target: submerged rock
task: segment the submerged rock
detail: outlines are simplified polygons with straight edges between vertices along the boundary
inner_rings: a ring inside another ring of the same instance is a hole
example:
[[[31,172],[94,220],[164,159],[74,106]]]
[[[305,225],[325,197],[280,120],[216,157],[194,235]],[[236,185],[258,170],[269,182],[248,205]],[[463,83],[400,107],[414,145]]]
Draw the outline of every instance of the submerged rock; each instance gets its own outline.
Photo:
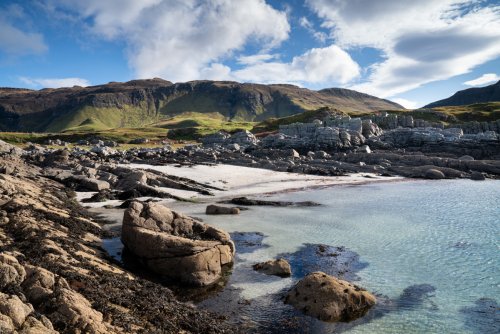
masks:
[[[285,303],[292,305],[306,314],[327,322],[348,321],[356,319],[362,316],[376,303],[376,299],[372,294],[361,288],[346,281],[341,280],[321,272],[313,272],[302,279],[288,293],[285,299]]]
[[[190,285],[203,286],[216,282],[221,276],[223,266],[233,262],[235,248],[228,233],[173,211],[157,203],[148,203],[132,202],[124,215],[122,230],[122,242],[129,251],[140,259],[145,266],[166,278]]]
[[[291,276],[291,268],[289,262],[282,258],[275,260],[271,260],[264,262],[255,264],[253,267],[254,270],[262,272],[268,275],[273,275],[281,277],[287,277]]]
[[[241,213],[239,208],[231,207],[227,207],[215,205],[208,205],[206,209],[206,214],[209,215],[229,214],[237,214]]]

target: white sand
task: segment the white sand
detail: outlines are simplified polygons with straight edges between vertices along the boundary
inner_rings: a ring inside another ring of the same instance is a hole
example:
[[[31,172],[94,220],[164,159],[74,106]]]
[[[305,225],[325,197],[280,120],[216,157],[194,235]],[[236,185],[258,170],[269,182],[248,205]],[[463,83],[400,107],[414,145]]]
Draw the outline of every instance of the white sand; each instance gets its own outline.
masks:
[[[213,190],[214,196],[202,195],[196,192],[167,188],[159,188],[173,195],[188,199],[197,200],[201,209],[206,203],[219,201],[223,198],[229,198],[243,196],[263,196],[274,193],[296,191],[317,187],[328,187],[332,186],[394,181],[404,179],[400,177],[381,177],[374,174],[362,173],[345,176],[319,176],[280,172],[262,169],[220,164],[212,166],[198,165],[190,167],[160,166],[141,164],[121,165],[129,168],[157,170],[170,175],[188,178],[201,183],[224,189],[223,191]],[[124,209],[106,209],[105,206],[119,206],[123,201],[111,200],[106,202],[88,203],[81,203],[91,211],[98,214],[101,218],[116,223],[106,226],[112,228],[121,224]],[[170,199],[160,199],[161,203],[180,211],[188,204]],[[93,196],[96,192],[77,192],[77,199],[80,203],[83,199]],[[138,198],[144,201],[151,197]]]
[[[172,165],[166,166],[156,166],[140,164],[131,164],[122,166],[140,169],[153,169],[171,175],[188,178],[199,182],[226,190],[224,191],[212,191],[217,199],[224,197],[247,196],[262,194],[299,190],[303,190],[307,188],[351,184],[356,184],[396,180],[402,178],[396,177],[381,177],[374,174],[364,173],[354,174],[347,176],[320,176],[281,172],[264,169],[253,168],[221,164],[212,166],[200,165],[189,167],[176,167]],[[214,199],[214,196],[203,196],[194,192],[165,188],[162,189],[172,194],[186,198],[209,199]]]

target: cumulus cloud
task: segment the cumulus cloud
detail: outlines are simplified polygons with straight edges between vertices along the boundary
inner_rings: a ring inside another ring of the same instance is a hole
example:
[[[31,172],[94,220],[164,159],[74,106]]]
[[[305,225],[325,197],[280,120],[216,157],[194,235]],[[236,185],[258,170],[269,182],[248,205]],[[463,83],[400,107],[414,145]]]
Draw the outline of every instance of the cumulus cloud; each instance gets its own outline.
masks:
[[[382,97],[389,97],[418,87],[431,81],[442,80],[471,71],[474,67],[500,56],[500,6],[490,5],[485,7],[484,3],[471,0],[423,0],[419,1],[409,0],[394,1],[390,0],[373,1],[369,0],[307,0],[308,5],[323,21],[323,26],[331,29],[331,35],[342,48],[371,47],[382,50],[385,60],[370,67],[371,73],[366,81],[351,87]]]
[[[47,51],[48,48],[44,41],[43,34],[28,31],[18,28],[14,21],[19,20],[26,20],[25,15],[21,7],[17,5],[12,5],[4,8],[0,8],[0,51],[13,56],[33,54],[41,54]]]
[[[490,84],[496,82],[500,80],[500,76],[494,73],[487,73],[475,79],[464,82],[464,85],[471,86],[480,86]]]
[[[248,82],[269,83],[290,83],[299,85],[308,84],[322,84],[334,82],[341,83],[345,83],[350,81],[359,76],[360,70],[359,66],[350,56],[347,52],[335,45],[323,48],[314,48],[299,56],[294,57],[290,62],[270,61],[265,60],[274,58],[255,56],[244,68],[233,71],[229,67],[219,63],[212,64],[202,72],[204,77],[210,79],[222,79]]]
[[[92,85],[88,80],[80,78],[38,78],[20,77],[19,80],[23,83],[33,87],[42,88],[56,88],[65,87],[80,86],[84,87]]]
[[[333,82],[346,83],[357,77],[360,73],[360,69],[357,63],[353,61],[349,54],[334,44],[325,48],[314,48],[299,56],[294,57],[291,62],[287,63],[281,62],[269,62],[256,64],[234,72],[234,76],[238,79],[246,81],[252,81],[268,83],[290,82],[293,83],[324,83]]]
[[[127,54],[130,66],[134,69],[138,77],[148,77],[161,76],[173,81],[182,81],[199,79],[202,73],[216,73],[218,69],[210,65],[233,55],[249,43],[253,42],[261,49],[262,53],[275,47],[288,38],[290,28],[286,13],[275,9],[262,0],[233,1],[227,0],[149,0],[145,1],[125,0],[92,0],[75,2],[63,0],[53,0],[66,9],[70,10],[83,19],[90,22],[90,29],[96,34],[109,39],[122,39],[128,44]]]

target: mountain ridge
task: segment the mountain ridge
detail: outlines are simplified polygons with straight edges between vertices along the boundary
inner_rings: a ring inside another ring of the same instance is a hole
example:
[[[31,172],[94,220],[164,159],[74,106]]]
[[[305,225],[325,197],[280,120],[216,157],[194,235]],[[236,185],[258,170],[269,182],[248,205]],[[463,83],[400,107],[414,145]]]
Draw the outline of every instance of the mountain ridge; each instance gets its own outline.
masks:
[[[462,90],[458,91],[451,96],[447,98],[433,102],[424,106],[423,108],[430,108],[448,106],[458,106],[475,104],[479,103],[494,102],[500,101],[500,80],[494,84],[483,87],[475,87]]]
[[[102,85],[83,87],[77,86],[64,88],[33,90],[18,88],[0,88],[0,131],[11,131],[59,132],[72,128],[95,126],[101,129],[109,128],[141,126],[152,123],[161,119],[189,112],[210,113],[215,112],[221,114],[226,120],[245,121],[261,121],[271,117],[284,117],[327,106],[336,108],[341,111],[366,113],[381,110],[399,110],[404,108],[396,103],[351,90],[339,88],[331,88],[317,91],[286,84],[264,85],[260,84],[202,80],[182,83],[174,83],[158,78],[123,82],[112,82]]]

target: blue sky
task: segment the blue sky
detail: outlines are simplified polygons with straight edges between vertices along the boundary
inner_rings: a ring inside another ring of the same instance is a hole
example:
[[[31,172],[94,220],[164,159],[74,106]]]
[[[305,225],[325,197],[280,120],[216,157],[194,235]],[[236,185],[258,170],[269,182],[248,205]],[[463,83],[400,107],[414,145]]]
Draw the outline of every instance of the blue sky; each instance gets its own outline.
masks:
[[[0,1],[0,86],[33,88],[91,85],[142,78],[160,77],[175,82],[204,79],[267,83],[290,83],[313,89],[340,87],[353,89],[396,101],[408,107],[417,107],[448,96],[458,90],[490,84],[500,79],[500,6],[498,1],[444,0],[292,0],[288,1],[264,0],[39,0],[12,1]]]

